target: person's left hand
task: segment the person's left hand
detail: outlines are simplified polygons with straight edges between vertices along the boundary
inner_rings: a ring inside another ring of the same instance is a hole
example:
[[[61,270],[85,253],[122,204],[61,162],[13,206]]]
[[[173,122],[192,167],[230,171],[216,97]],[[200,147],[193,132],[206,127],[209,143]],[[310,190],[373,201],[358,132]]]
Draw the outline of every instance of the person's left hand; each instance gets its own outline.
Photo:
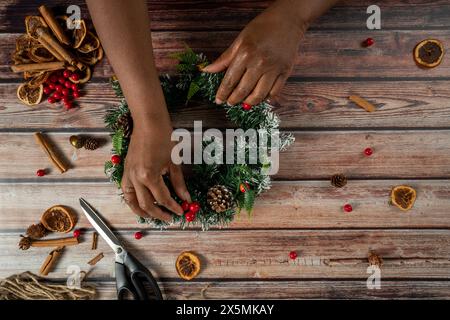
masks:
[[[205,67],[202,71],[213,73],[220,72],[227,69],[224,77],[216,95],[216,103],[221,104],[226,102],[230,105],[235,105],[242,102],[252,105],[258,104],[267,98],[272,98],[278,94],[284,85],[292,70],[297,54],[299,43],[306,29],[307,24],[302,22],[290,12],[288,2],[276,2],[247,25],[227,50],[213,63]]]

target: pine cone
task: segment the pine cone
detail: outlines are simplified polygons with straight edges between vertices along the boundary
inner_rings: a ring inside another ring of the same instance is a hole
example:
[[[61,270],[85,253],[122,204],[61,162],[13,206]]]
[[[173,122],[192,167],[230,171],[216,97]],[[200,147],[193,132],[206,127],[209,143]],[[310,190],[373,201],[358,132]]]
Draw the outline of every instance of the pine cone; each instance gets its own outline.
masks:
[[[32,238],[38,239],[43,237],[47,235],[48,231],[41,223],[37,223],[39,224],[33,224],[28,227],[26,233],[26,235]]]
[[[336,174],[331,177],[331,184],[335,187],[340,188],[344,187],[347,183],[347,179],[345,175],[343,174]]]
[[[114,129],[117,130],[122,130],[125,138],[129,138],[131,136],[133,128],[133,122],[130,111],[128,112],[123,114],[118,118],[116,124],[115,122]]]
[[[383,262],[382,258],[378,256],[378,255],[373,252],[369,252],[368,258],[369,264],[370,265],[374,265],[380,267],[382,266]]]
[[[207,196],[207,202],[211,209],[218,213],[224,212],[232,207],[233,201],[232,193],[223,185],[216,185],[208,189]]]
[[[98,148],[99,146],[99,141],[97,139],[93,138],[86,138],[84,144],[84,148],[88,150],[94,150]]]
[[[21,236],[22,237],[19,243],[19,249],[24,250],[28,250],[31,246],[32,241],[31,238],[27,237]]]

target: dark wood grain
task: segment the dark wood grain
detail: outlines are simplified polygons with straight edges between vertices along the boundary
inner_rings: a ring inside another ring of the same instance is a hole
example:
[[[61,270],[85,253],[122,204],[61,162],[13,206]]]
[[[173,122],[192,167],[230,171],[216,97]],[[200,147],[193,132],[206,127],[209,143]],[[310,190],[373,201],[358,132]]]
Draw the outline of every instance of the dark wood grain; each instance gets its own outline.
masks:
[[[448,210],[450,203],[450,182],[446,180],[403,180],[399,181],[381,180],[349,181],[346,187],[339,189],[332,187],[329,181],[274,182],[270,191],[263,194],[257,201],[251,218],[243,211],[228,228],[235,229],[309,229],[384,228],[450,228],[450,217]],[[102,183],[37,183],[0,184],[0,213],[0,224],[3,231],[25,230],[27,226],[35,222],[46,209],[57,203],[71,207],[78,215],[77,228],[92,228],[80,210],[78,196],[86,197],[108,220],[116,229],[136,229],[136,217],[117,194],[117,188],[108,182]],[[413,186],[417,191],[418,197],[413,208],[408,213],[388,204],[391,187],[401,184]],[[343,212],[342,207],[347,202],[353,203],[354,211],[349,214]],[[34,202],[30,199],[40,199]]]
[[[450,111],[448,104],[450,97],[450,81],[410,81],[396,82],[392,81],[374,82],[324,82],[291,82],[286,85],[275,109],[281,120],[280,128],[291,129],[319,128],[422,128],[449,127]],[[109,84],[105,83],[89,83],[83,91],[83,97],[77,100],[79,108],[67,112],[61,105],[51,105],[44,101],[39,106],[30,108],[20,103],[16,96],[17,84],[0,84],[0,127],[3,131],[8,130],[43,128],[51,130],[70,128],[104,129],[104,116],[107,110],[118,104],[119,100],[115,96]],[[226,128],[234,126],[225,119],[225,112],[204,103],[191,102],[188,106],[176,106],[170,114],[175,127],[192,128],[194,120],[202,120],[204,127]],[[350,94],[363,96],[377,106],[377,111],[369,114],[348,100]]]
[[[320,231],[298,230],[225,230],[204,232],[198,231],[148,231],[140,241],[135,241],[133,230],[117,233],[128,249],[160,278],[178,278],[175,266],[175,260],[180,253],[187,250],[195,252],[200,255],[203,267],[197,279],[337,279],[335,278],[367,280],[368,251],[376,251],[383,259],[382,279],[450,279],[450,230],[328,230]],[[106,255],[89,274],[93,278],[110,278],[114,254],[104,240],[99,241],[97,252],[91,250],[91,232],[85,232],[80,245],[68,248],[56,267],[55,271],[49,276],[60,278],[65,277],[67,265],[78,265],[84,270],[88,267],[87,262],[100,251]],[[48,248],[32,248],[26,251],[20,251],[17,247],[20,233],[0,233],[0,251],[3,257],[0,278],[19,271],[29,270],[36,272],[48,252]],[[296,250],[299,257],[295,260],[288,259],[290,250]]]
[[[329,78],[344,77],[350,79],[361,77],[377,78],[386,77],[404,78],[417,77],[450,77],[450,59],[444,59],[439,67],[427,70],[417,67],[412,57],[412,52],[417,43],[426,38],[436,38],[442,41],[447,52],[450,41],[450,30],[410,31],[378,31],[376,37],[377,44],[369,48],[362,47],[360,42],[368,36],[367,32],[361,31],[338,31],[329,30],[325,31],[309,31],[301,44],[292,76],[305,78],[312,77]],[[173,72],[175,61],[169,58],[169,54],[183,50],[186,44],[199,52],[204,52],[211,59],[218,56],[237,36],[237,32],[222,31],[206,32],[192,32],[181,31],[177,32],[153,32],[156,64],[160,72]],[[10,72],[9,63],[17,34],[0,34],[1,49],[0,54],[0,79],[19,79],[20,75]],[[104,59],[94,70],[94,77],[106,77],[113,74],[111,68]]]
[[[152,21],[152,29],[157,30],[215,30],[219,29],[240,30],[252,19],[266,8],[272,1],[265,0],[221,1],[178,1],[164,0],[162,1],[148,1],[149,11]],[[447,28],[450,24],[448,17],[450,13],[450,5],[446,0],[434,1],[402,1],[388,0],[378,4],[382,11],[382,29]],[[365,30],[367,17],[366,8],[374,3],[369,0],[358,1],[354,0],[346,0],[339,3],[327,13],[312,24],[311,29],[354,29]],[[0,7],[0,32],[21,32],[25,15],[37,15],[37,5],[31,1],[16,0],[12,2],[1,2]],[[46,4],[63,12],[67,4],[64,0],[46,0]],[[83,16],[88,17],[87,8],[83,0],[76,0],[69,3],[79,5]]]

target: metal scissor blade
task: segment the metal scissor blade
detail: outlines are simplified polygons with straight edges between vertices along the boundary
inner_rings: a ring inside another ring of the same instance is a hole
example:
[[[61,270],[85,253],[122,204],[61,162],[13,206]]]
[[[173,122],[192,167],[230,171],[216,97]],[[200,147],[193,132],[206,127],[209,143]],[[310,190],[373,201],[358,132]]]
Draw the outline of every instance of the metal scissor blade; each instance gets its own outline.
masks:
[[[105,223],[103,220],[91,205],[87,201],[82,198],[79,198],[80,204],[87,218],[92,225],[96,230],[104,239],[113,250],[116,254],[120,254],[123,250],[122,246],[120,242],[114,234]]]

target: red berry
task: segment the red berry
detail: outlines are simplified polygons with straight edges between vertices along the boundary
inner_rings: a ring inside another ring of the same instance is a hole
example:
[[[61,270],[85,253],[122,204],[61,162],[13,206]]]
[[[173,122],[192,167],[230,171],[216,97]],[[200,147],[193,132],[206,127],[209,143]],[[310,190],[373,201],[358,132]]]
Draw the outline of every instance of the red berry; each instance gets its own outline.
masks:
[[[248,189],[249,191],[250,187],[248,183],[246,181],[245,183],[241,183],[239,187],[240,191],[243,193],[245,193]]]
[[[65,71],[64,69],[63,76],[65,78],[69,78],[71,76],[72,72],[70,70],[66,69]]]
[[[352,212],[353,209],[351,205],[349,204],[345,204],[343,208],[345,212]]]
[[[138,232],[140,231],[136,232],[135,232],[134,236],[136,240],[140,240],[143,236],[142,232]]]
[[[46,88],[45,86],[43,90],[44,94],[48,95],[52,92],[52,88],[51,90],[50,87],[47,86]]]
[[[364,154],[367,156],[371,156],[373,154],[373,150],[371,148],[367,148],[364,150]]]
[[[55,89],[57,92],[61,92],[63,88],[63,86],[59,84],[55,86]]]
[[[46,173],[45,169],[39,169],[38,171],[37,169],[36,175],[39,177],[45,176]]]
[[[73,231],[73,235],[76,239],[77,238],[81,235],[81,230],[79,229],[77,229]]]
[[[195,220],[196,216],[196,214],[194,212],[190,211],[188,211],[185,215],[185,217],[186,221],[191,222]]]
[[[64,96],[68,96],[70,92],[69,89],[65,88],[64,87],[61,91],[62,95]]]
[[[71,84],[71,89],[74,91],[78,91],[78,85],[74,83]]]
[[[72,89],[72,82],[71,82],[67,80],[67,81],[64,82],[64,85],[65,87],[70,89],[71,87]]]
[[[62,99],[63,103],[66,104],[70,102],[70,100],[71,102],[70,97],[66,96],[63,96]]]
[[[56,83],[58,80],[58,76],[56,74],[52,74],[49,79],[51,83]]]
[[[367,47],[372,46],[374,43],[374,39],[369,37],[370,38],[368,38],[364,41],[364,45]]]
[[[115,165],[120,164],[121,162],[121,157],[118,155],[112,155],[111,158],[111,162]]]
[[[56,99],[55,98],[51,96],[52,97],[48,97],[47,101],[52,104],[56,102]]]
[[[70,77],[70,79],[72,79],[74,81],[78,81],[79,79],[79,75],[77,73],[73,73]]]
[[[81,95],[80,91],[76,90],[74,92],[73,90],[72,96],[75,98],[79,98]]]
[[[56,89],[55,88],[55,83],[49,83],[48,87],[52,90]]]
[[[194,201],[190,204],[189,205],[189,211],[195,214],[200,210],[200,205],[199,203]]]
[[[298,256],[296,251],[291,251],[289,254],[290,259],[295,260],[297,257]]]
[[[181,205],[181,206],[183,210],[184,211],[188,211],[190,206],[188,201],[183,201]]]
[[[58,92],[54,92],[52,96],[54,98],[57,100],[61,99],[62,97],[62,95]]]
[[[252,109],[252,105],[246,103],[242,103],[242,106],[243,110],[248,111]]]
[[[62,84],[66,81],[64,77],[63,76],[59,76],[58,78],[58,82]]]
[[[73,105],[71,101],[66,102],[64,104],[66,109],[68,110],[73,108]]]

